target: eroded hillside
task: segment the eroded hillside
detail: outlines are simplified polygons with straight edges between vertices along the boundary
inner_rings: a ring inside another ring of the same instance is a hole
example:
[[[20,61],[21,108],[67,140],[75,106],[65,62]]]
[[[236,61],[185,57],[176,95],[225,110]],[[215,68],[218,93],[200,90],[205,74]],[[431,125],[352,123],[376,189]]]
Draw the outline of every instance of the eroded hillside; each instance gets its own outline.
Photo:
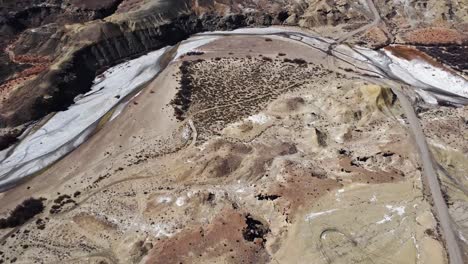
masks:
[[[466,79],[467,5],[464,1],[314,1],[184,1],[4,1],[0,3],[2,41],[1,70],[0,134],[1,244],[1,261],[7,263],[430,263],[462,263],[467,257],[466,180],[468,83]]]

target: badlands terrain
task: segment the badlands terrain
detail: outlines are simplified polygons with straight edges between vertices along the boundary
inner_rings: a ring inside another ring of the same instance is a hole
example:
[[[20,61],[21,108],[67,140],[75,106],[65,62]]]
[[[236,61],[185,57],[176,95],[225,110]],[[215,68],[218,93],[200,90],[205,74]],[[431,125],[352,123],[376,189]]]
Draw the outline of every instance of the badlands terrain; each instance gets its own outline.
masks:
[[[50,0],[0,0],[0,263],[426,263],[468,263],[468,2],[464,0],[233,0],[104,0],[100,1]]]

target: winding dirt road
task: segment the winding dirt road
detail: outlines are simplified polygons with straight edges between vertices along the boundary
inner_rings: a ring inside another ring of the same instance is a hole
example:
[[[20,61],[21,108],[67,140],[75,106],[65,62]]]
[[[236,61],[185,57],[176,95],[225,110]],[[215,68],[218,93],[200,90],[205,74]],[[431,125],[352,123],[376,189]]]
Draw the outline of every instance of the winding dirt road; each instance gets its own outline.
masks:
[[[426,177],[429,188],[433,199],[436,216],[440,223],[445,240],[449,258],[449,262],[452,264],[462,264],[464,263],[459,243],[455,233],[455,229],[452,224],[452,220],[442,194],[441,188],[433,159],[426,141],[426,138],[420,124],[419,119],[415,112],[412,104],[401,88],[393,84],[389,84],[389,85],[398,98],[405,113],[419,153],[423,167],[423,173]],[[372,0],[365,0],[374,17],[372,22],[346,34],[338,40],[335,45],[342,43],[354,35],[367,30],[374,26],[377,26],[381,21],[380,15]]]
[[[448,208],[442,195],[441,188],[435,168],[433,160],[418,118],[411,103],[406,95],[402,92],[400,88],[393,86],[392,89],[399,99],[401,105],[404,110],[410,127],[416,143],[423,167],[423,173],[426,177],[431,193],[433,199],[436,216],[439,221],[445,240],[449,258],[449,263],[454,264],[464,264],[463,259],[459,244],[452,224],[452,220],[449,214]]]
[[[373,2],[373,0],[366,0],[367,5],[372,13],[373,15],[373,20],[372,22],[354,30],[347,33],[337,40],[335,44],[340,44],[342,43],[351,37],[357,34],[365,31],[373,27],[378,25],[381,21],[381,18],[379,13]]]

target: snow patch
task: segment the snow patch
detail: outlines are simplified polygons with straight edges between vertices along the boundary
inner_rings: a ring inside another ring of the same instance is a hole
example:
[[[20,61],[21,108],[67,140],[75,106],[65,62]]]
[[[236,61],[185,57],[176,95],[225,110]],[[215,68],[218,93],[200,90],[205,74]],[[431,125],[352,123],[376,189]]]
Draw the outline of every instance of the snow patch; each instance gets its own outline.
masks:
[[[419,261],[420,257],[420,251],[419,244],[417,242],[416,238],[414,234],[412,234],[412,239],[416,249],[417,254],[417,258]]]
[[[341,195],[344,191],[344,189],[341,189],[337,190],[336,194],[335,192],[336,201],[340,202],[341,200]]]
[[[312,213],[311,213],[307,215],[306,215],[305,219],[306,221],[310,221],[314,219],[323,215],[327,215],[332,213],[338,210],[339,209],[332,209],[330,210],[320,212]]]
[[[261,125],[267,123],[271,118],[268,116],[262,113],[258,114],[248,117],[247,120],[250,121],[255,124],[259,124]]]
[[[175,203],[176,203],[176,205],[180,207],[184,205],[185,205],[185,201],[186,201],[185,197],[178,197]]]
[[[403,206],[395,207],[391,205],[386,205],[386,208],[389,209],[390,212],[395,212],[400,216],[402,216],[405,212],[405,206]]]
[[[182,138],[185,140],[189,140],[191,138],[192,130],[190,126],[188,125],[187,125],[183,128],[182,133]]]
[[[386,205],[385,207],[387,208],[390,213],[394,213],[392,214],[385,214],[383,219],[379,221],[376,222],[376,224],[382,224],[391,221],[393,218],[394,214],[395,213],[401,216],[405,213],[405,206],[400,206],[396,207],[391,205]]]
[[[385,214],[383,219],[375,223],[377,224],[381,224],[391,221],[391,220],[393,216],[392,216]]]
[[[466,244],[468,244],[468,240],[466,239],[461,231],[458,231],[458,235],[461,240]]]
[[[157,198],[157,202],[160,203],[168,203],[172,202],[172,197],[168,196],[161,196]]]

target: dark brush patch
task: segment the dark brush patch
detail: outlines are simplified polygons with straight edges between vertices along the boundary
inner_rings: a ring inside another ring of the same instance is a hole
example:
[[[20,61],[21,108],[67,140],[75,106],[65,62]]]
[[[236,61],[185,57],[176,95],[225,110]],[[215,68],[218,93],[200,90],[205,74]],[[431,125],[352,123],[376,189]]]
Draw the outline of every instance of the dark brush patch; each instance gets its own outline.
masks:
[[[282,23],[291,15],[286,11],[280,11],[277,15],[277,19]]]
[[[442,190],[442,195],[445,202],[449,207],[453,205],[453,201],[452,203],[450,195],[447,192],[446,190],[442,189],[441,192]]]
[[[287,58],[286,57],[283,61],[287,63],[291,63],[301,65],[299,66],[303,66],[307,65],[307,62],[303,59],[297,58],[290,60],[292,59]]]
[[[254,219],[250,214],[245,217],[246,225],[247,225],[242,231],[244,239],[251,242],[255,241],[257,239],[262,239],[262,243],[263,245],[266,241],[266,236],[270,231],[268,227],[267,227],[261,222],[255,219]]]
[[[109,173],[104,174],[106,175],[100,176],[93,182],[93,184],[97,184],[103,180],[111,176],[111,174]]]
[[[11,228],[16,227],[22,225],[32,218],[36,215],[42,213],[44,209],[44,205],[43,202],[47,199],[43,198],[29,198],[16,207],[10,214],[7,218],[0,219],[0,229]]]
[[[205,54],[204,52],[198,51],[189,51],[191,52],[187,52],[186,55],[189,56],[199,56]]]
[[[339,152],[338,153],[341,155],[349,156],[350,155],[350,151],[349,151],[345,149],[341,149],[337,151]]]
[[[56,214],[62,211],[63,207],[68,204],[71,204],[76,205],[77,203],[68,195],[62,195],[60,196],[54,200],[54,205],[51,207],[50,212],[52,214]]]
[[[357,160],[361,162],[366,162],[370,157],[365,156],[363,157],[357,157]]]
[[[174,113],[176,118],[181,121],[185,119],[185,115],[190,107],[192,100],[193,81],[192,72],[190,68],[191,64],[198,63],[198,61],[191,62],[187,61],[183,61],[180,66],[179,69],[181,73],[181,77],[179,83],[179,88],[174,99],[170,102],[174,109]]]
[[[259,200],[268,200],[273,201],[281,197],[280,195],[270,195],[266,194],[266,195],[261,194],[254,196]]]
[[[39,218],[40,219],[37,219],[35,223],[36,223],[36,227],[40,230],[44,230],[45,228],[46,223],[43,219]]]
[[[468,56],[468,45],[449,45],[447,46],[416,46],[417,49],[424,52],[434,58],[438,61],[444,64],[449,66],[454,69],[463,72],[468,72],[468,60],[466,59]]]

